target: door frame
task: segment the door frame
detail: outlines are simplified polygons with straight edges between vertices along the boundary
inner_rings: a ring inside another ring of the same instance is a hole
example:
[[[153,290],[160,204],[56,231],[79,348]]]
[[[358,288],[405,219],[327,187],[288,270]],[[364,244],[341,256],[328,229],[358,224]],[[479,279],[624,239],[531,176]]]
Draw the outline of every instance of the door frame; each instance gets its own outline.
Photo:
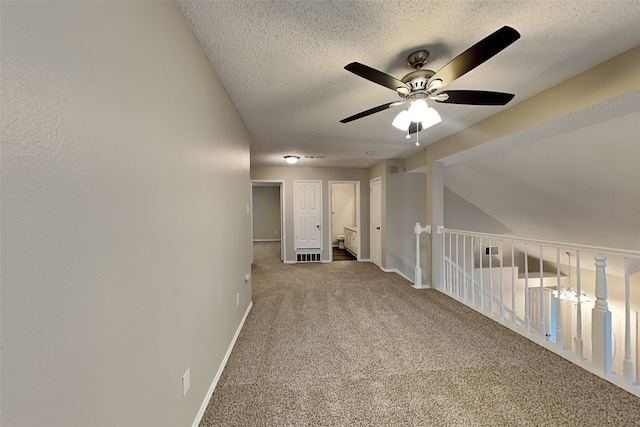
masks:
[[[380,224],[379,243],[379,247],[378,260],[379,264],[376,264],[374,260],[372,248],[374,244],[374,237],[376,234],[373,230],[374,224],[371,219],[374,210],[372,205],[373,199],[370,194],[370,257],[371,262],[381,268],[383,263],[382,260],[382,223],[383,219],[382,214],[382,206],[383,202],[382,197],[382,177],[378,175],[378,177],[371,179],[369,183],[370,193],[373,188],[372,184],[374,181],[378,181],[380,186],[380,205],[378,211],[380,218]]]
[[[329,220],[328,233],[331,249],[329,253],[329,262],[333,262],[333,257],[332,253],[333,251],[332,240],[331,240],[333,224],[332,223],[332,184],[355,184],[356,197],[356,201],[357,235],[358,235],[357,242],[358,251],[357,252],[357,260],[360,261],[361,257],[361,217],[360,194],[360,180],[330,180],[328,183],[328,216]]]
[[[251,192],[250,204],[251,222],[250,236],[251,238],[251,261],[253,264],[253,217],[254,213],[253,206],[253,190],[254,184],[275,184],[272,186],[278,186],[280,193],[280,213],[281,233],[280,237],[281,243],[281,252],[280,257],[282,262],[285,262],[286,246],[286,231],[285,224],[286,226],[285,211],[285,180],[265,180],[257,179],[255,180],[250,180]]]

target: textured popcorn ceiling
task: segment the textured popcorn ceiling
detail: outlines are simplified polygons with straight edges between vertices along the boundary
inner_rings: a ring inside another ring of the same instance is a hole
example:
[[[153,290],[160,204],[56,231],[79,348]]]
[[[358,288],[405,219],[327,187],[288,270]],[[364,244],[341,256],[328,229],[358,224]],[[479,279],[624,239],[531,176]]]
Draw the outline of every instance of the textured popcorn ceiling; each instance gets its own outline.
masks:
[[[368,167],[385,158],[404,158],[418,151],[391,123],[399,108],[392,109],[346,124],[339,123],[340,119],[375,106],[398,99],[394,92],[345,71],[342,67],[355,60],[400,78],[411,70],[405,64],[406,55],[418,48],[426,48],[432,53],[426,68],[437,70],[457,55],[503,25],[509,25],[521,32],[521,39],[493,58],[451,84],[447,88],[503,91],[517,94],[512,105],[640,44],[640,1],[400,1],[288,1],[181,1],[177,2],[252,134],[251,165],[281,165],[285,154],[326,155],[325,159],[305,159],[305,165],[317,166]],[[506,108],[435,104],[444,121],[419,135],[423,147]]]

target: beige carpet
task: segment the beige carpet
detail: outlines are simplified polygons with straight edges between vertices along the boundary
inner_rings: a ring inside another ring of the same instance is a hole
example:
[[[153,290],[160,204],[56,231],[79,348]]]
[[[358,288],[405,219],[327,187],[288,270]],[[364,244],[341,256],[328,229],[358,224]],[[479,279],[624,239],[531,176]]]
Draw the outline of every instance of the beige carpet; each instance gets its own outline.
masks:
[[[254,305],[204,416],[201,426],[558,426],[640,426],[640,399],[587,372],[436,291],[413,289],[408,282],[393,273],[385,273],[370,263],[350,262],[286,265],[279,261],[279,243],[263,242],[254,244],[253,289]]]

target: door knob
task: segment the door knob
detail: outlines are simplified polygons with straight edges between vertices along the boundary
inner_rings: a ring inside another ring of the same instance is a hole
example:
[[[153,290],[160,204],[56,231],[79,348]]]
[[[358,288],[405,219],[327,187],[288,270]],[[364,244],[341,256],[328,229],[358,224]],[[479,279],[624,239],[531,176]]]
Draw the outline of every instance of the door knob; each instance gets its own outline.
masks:
[[[319,229],[320,229],[320,225],[316,225],[316,228]]]
[[[378,230],[379,230],[382,228],[379,226],[375,228]]]

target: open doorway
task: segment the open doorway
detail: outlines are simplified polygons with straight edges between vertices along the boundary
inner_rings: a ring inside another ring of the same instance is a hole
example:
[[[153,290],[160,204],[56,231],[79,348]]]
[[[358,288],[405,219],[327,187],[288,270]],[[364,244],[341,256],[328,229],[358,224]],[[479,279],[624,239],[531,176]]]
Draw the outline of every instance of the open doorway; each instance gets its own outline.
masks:
[[[331,246],[330,261],[335,261],[360,260],[360,192],[360,181],[329,181],[329,207]]]
[[[252,188],[251,207],[251,227],[252,247],[254,242],[268,242],[271,244],[278,244],[280,247],[280,261],[284,261],[285,247],[286,242],[285,233],[284,202],[284,181],[257,181],[251,181]],[[252,263],[253,261],[253,251],[252,253]]]

